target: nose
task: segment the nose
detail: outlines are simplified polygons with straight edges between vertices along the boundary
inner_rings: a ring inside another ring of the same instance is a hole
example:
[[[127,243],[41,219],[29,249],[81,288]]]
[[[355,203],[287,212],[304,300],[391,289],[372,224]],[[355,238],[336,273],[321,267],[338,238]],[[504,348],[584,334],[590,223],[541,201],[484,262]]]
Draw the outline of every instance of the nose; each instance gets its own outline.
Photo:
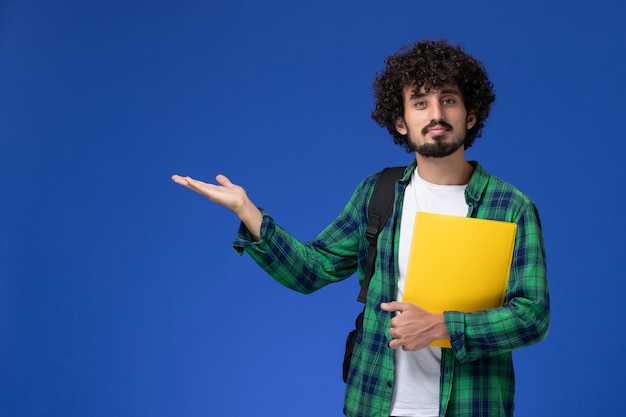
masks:
[[[443,108],[440,102],[439,101],[435,101],[429,105],[429,107],[431,114],[430,113],[431,120],[439,121],[444,119]]]

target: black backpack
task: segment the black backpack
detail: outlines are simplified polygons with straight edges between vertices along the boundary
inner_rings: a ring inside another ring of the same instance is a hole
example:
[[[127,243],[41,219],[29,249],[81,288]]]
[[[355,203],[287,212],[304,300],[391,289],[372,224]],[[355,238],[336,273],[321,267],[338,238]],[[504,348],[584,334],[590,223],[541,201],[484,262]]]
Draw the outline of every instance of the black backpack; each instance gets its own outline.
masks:
[[[377,239],[380,232],[390,216],[393,206],[395,195],[395,182],[402,177],[406,167],[395,167],[391,168],[385,168],[378,176],[368,208],[368,226],[366,230],[366,235],[368,242],[368,256],[366,265],[365,274],[357,301],[364,303],[366,302],[368,288],[374,271],[374,267],[377,251]],[[352,354],[356,340],[362,327],[365,307],[362,312],[358,315],[355,324],[355,329],[350,332],[346,340],[346,346],[343,363],[343,379],[346,383],[348,375]]]

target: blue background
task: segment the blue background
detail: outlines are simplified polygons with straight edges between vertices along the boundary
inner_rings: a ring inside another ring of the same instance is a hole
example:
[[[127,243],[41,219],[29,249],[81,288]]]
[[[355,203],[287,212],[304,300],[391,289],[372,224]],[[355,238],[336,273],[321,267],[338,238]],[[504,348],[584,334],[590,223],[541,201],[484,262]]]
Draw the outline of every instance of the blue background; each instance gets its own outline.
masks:
[[[386,166],[405,164],[412,158],[370,119],[372,79],[390,53],[421,38],[445,38],[462,45],[486,64],[498,97],[482,137],[467,154],[494,174],[518,186],[538,204],[544,225],[552,300],[552,326],[547,341],[515,353],[518,387],[517,416],[582,416],[623,414],[624,295],[624,176],[625,8],[623,1],[347,1],[241,1],[0,0],[0,416],[340,416],[344,394],[340,373],[344,339],[360,306],[354,301],[359,287],[354,277],[307,297],[287,290],[266,276],[247,256],[237,257],[230,246],[239,222],[230,212],[169,181],[174,172],[210,180],[220,172],[246,187],[252,199],[301,240],[311,239],[336,216],[362,178]]]

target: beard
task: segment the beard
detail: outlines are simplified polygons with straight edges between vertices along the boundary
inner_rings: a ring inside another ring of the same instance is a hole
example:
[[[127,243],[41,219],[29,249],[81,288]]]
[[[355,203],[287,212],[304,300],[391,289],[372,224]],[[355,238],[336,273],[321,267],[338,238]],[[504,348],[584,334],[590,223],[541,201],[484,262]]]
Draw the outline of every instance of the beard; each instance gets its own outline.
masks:
[[[464,145],[464,140],[453,142],[444,142],[442,137],[435,137],[436,142],[417,145],[412,141],[410,141],[410,148],[422,156],[430,158],[443,158],[453,154],[462,146]]]
[[[447,135],[433,136],[434,142],[430,143],[418,144],[413,140],[411,138],[411,131],[407,130],[407,137],[409,148],[413,151],[424,157],[431,158],[443,158],[453,154],[462,146],[464,145],[465,137],[465,133],[450,141],[444,141]],[[422,130],[422,135],[426,135],[429,128],[437,124],[440,124],[448,129],[448,134],[453,134],[453,127],[445,122],[441,121],[436,123],[433,121]]]

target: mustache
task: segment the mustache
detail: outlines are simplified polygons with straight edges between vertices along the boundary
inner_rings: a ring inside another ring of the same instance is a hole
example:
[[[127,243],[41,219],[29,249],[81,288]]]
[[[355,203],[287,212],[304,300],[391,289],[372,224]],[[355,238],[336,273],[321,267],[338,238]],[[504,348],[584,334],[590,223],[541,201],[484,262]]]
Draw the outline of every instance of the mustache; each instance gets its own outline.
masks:
[[[439,125],[451,131],[454,130],[452,126],[446,122],[442,120],[436,121],[437,120],[432,120],[431,122],[422,129],[422,134],[427,134],[429,129],[438,125]]]

